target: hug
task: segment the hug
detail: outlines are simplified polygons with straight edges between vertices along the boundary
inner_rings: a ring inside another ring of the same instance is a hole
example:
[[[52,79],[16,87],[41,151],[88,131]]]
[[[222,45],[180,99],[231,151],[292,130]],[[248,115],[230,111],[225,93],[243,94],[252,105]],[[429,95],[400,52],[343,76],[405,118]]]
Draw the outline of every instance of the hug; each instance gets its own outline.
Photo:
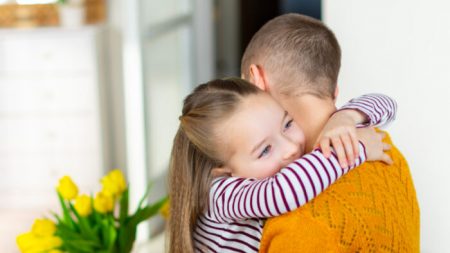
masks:
[[[332,31],[319,21],[299,14],[285,14],[270,20],[254,36],[245,50],[241,67],[241,78],[234,77],[212,80],[199,86],[185,98],[171,154],[169,177],[170,212],[168,238],[169,252],[420,252],[420,213],[415,190],[407,162],[386,133],[378,129],[394,121],[397,113],[397,103],[391,98],[380,93],[364,94],[351,100],[338,109],[335,104],[339,91],[337,82],[341,63],[341,52],[339,44]]]

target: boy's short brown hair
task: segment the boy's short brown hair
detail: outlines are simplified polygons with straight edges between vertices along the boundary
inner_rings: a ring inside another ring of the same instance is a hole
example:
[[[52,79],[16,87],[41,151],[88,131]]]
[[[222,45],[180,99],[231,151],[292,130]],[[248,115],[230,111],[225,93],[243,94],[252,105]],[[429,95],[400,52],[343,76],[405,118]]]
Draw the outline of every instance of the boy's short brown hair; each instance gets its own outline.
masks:
[[[310,17],[298,14],[287,14],[276,17],[268,22],[255,34],[245,50],[242,60],[241,67],[241,71],[245,79],[249,79],[250,75],[249,70],[252,63],[263,67],[266,72],[270,74],[270,82],[273,83],[275,89],[282,94],[289,95],[298,95],[302,93],[309,93],[321,97],[334,97],[340,65],[341,57],[341,51],[335,35],[320,21]]]

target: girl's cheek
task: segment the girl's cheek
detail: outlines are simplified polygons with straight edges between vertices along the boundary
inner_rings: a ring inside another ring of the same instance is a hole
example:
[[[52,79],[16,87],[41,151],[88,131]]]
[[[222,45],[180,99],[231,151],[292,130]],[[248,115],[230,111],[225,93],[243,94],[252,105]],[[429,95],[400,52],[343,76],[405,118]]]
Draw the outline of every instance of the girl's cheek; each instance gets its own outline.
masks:
[[[305,142],[305,137],[304,132],[300,129],[298,129],[297,136],[298,141],[301,145],[302,144]]]

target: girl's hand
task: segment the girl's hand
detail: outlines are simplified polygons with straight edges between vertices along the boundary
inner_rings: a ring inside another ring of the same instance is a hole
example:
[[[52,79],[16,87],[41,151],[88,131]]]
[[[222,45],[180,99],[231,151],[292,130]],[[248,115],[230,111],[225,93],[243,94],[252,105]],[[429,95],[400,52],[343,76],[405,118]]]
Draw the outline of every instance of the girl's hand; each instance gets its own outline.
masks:
[[[381,161],[389,165],[393,163],[392,158],[387,154],[383,152],[390,150],[391,146],[388,144],[381,141],[385,136],[385,134],[381,132],[376,132],[372,126],[367,128],[361,128],[357,129],[357,135],[359,139],[364,144],[366,149],[367,161]]]
[[[316,141],[315,148],[320,148],[326,158],[329,158],[331,154],[331,146],[333,146],[339,161],[341,167],[345,168],[349,166],[353,166],[355,164],[355,160],[359,153],[358,140],[356,132],[356,125],[367,121],[367,117],[362,113],[356,110],[345,109],[347,110],[338,111],[331,116]]]

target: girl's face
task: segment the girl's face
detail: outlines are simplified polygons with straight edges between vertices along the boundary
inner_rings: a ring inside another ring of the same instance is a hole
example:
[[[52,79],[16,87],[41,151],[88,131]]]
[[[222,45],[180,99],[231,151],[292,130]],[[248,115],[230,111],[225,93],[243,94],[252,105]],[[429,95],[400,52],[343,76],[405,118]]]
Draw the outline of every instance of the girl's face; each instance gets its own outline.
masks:
[[[244,98],[236,113],[229,119],[219,126],[219,134],[221,141],[218,148],[226,154],[224,167],[231,171],[232,176],[247,178],[255,178],[259,179],[269,177],[275,174],[282,168],[303,155],[304,151],[305,138],[303,132],[299,127],[281,106],[271,97],[268,94],[262,93]]]

